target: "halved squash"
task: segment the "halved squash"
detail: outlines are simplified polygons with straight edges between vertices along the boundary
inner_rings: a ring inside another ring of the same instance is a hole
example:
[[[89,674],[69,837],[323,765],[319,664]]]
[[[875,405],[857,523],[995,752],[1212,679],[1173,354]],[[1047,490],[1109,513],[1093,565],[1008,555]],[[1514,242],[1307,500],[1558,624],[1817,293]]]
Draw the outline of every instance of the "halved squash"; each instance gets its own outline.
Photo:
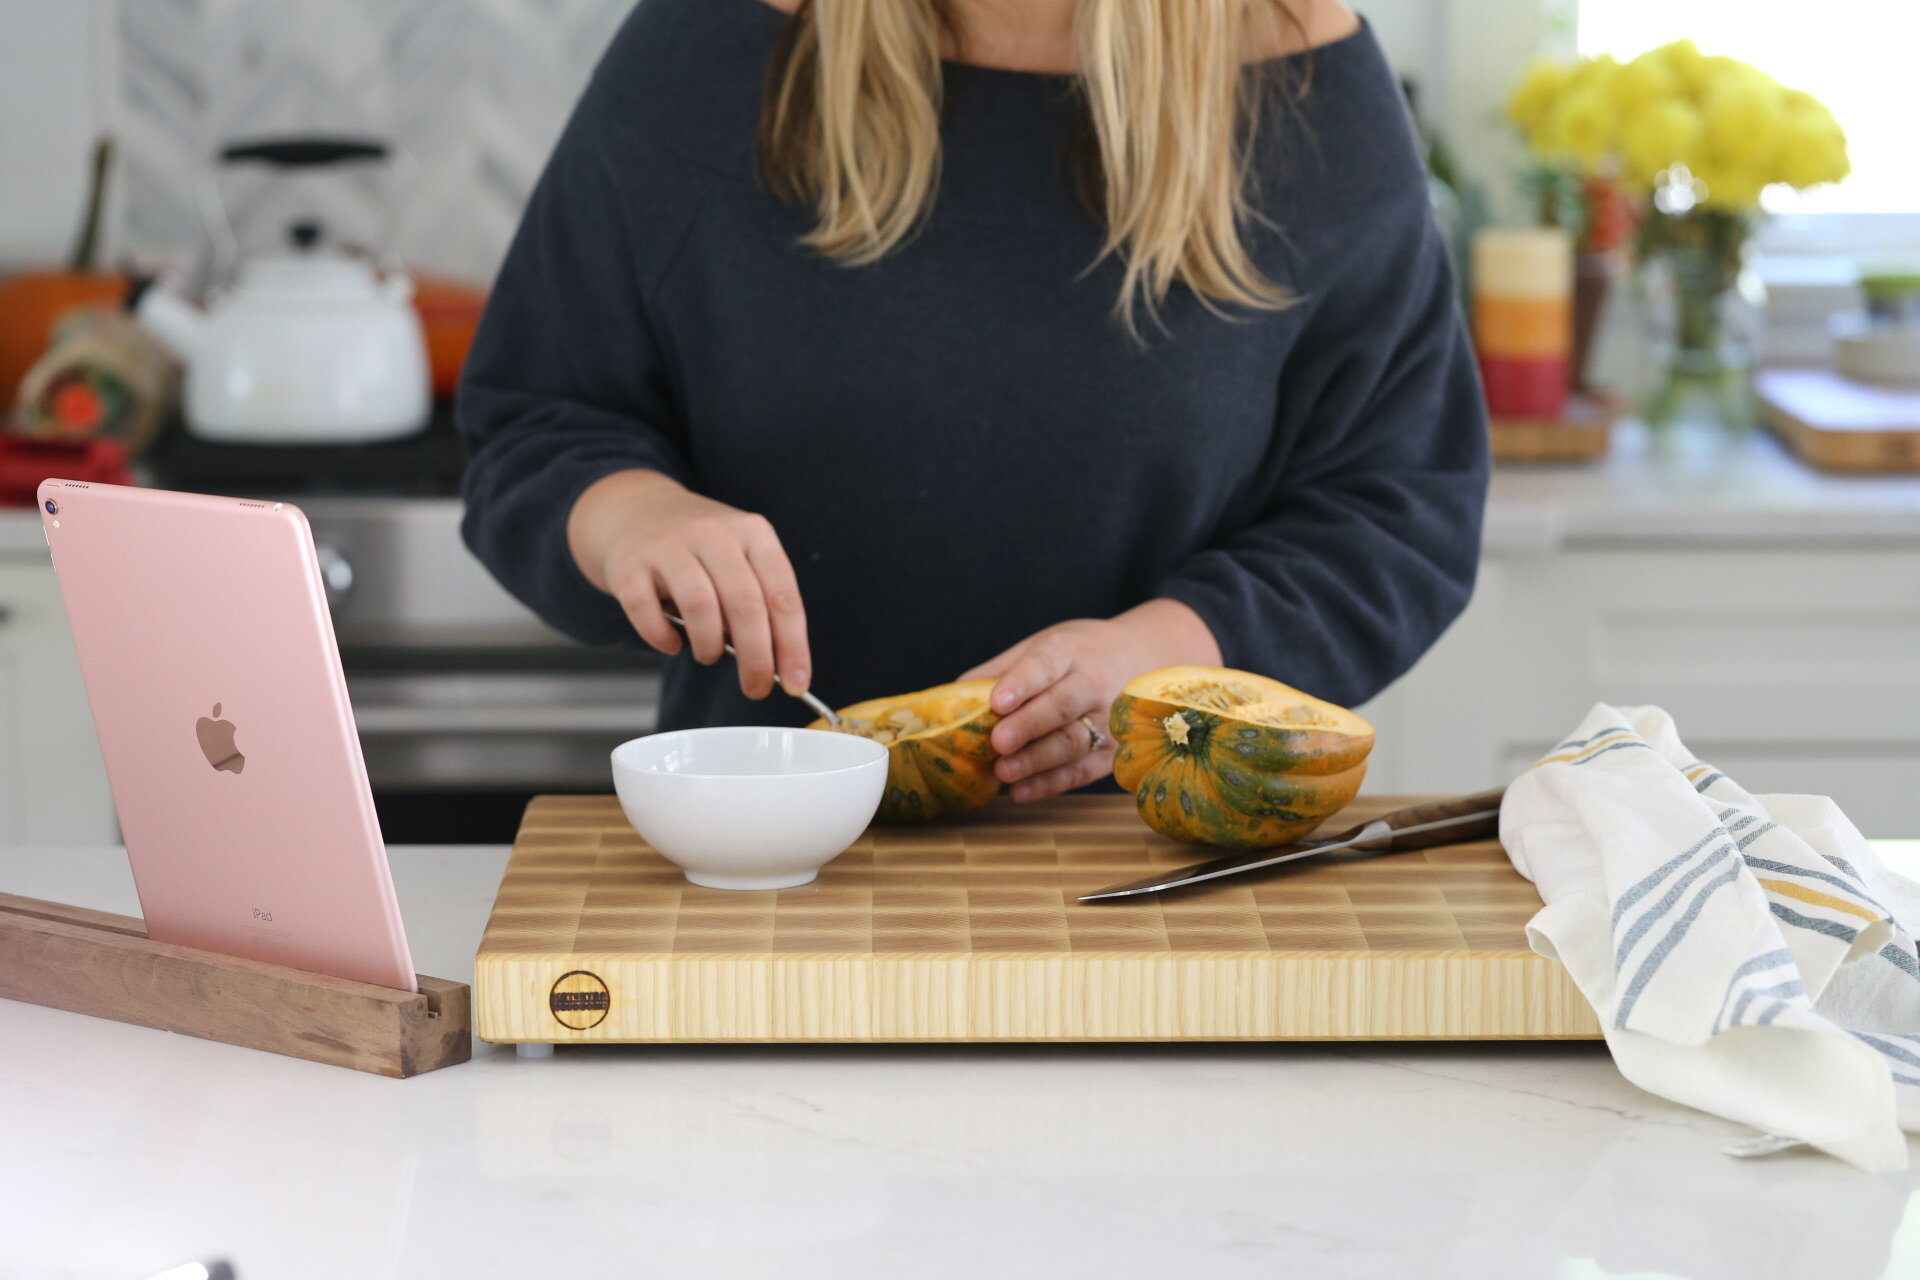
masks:
[[[983,806],[997,794],[1001,785],[993,770],[998,757],[988,738],[999,718],[988,703],[995,680],[981,679],[937,686],[915,693],[866,701],[840,710],[840,730],[875,739],[888,746],[889,776],[878,817],[889,822],[919,821]],[[822,718],[808,727],[819,729],[833,728]]]
[[[1116,745],[1113,772],[1120,785],[1134,794],[1140,814],[1151,828],[1178,839],[1236,849],[1270,847],[1298,839],[1352,800],[1359,790],[1375,735],[1372,726],[1352,712],[1256,674],[1221,668],[1171,667],[1129,681],[1111,708],[1110,721]]]

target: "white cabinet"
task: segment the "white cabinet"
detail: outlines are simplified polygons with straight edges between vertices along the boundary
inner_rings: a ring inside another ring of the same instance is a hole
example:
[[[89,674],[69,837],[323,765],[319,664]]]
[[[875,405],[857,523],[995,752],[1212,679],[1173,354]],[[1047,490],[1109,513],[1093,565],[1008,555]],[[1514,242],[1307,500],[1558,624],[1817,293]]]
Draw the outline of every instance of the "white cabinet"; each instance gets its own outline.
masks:
[[[1689,747],[1754,791],[1807,791],[1832,795],[1869,836],[1920,836],[1920,548],[1842,548],[1807,551],[1765,545],[1739,550],[1694,550],[1670,547],[1569,549],[1536,556],[1490,556],[1473,606],[1418,667],[1365,710],[1379,727],[1379,760],[1369,785],[1383,791],[1466,791],[1509,779],[1571,729],[1593,702],[1657,703],[1673,714]]]
[[[119,840],[113,808],[54,572],[45,554],[0,554],[0,844],[111,844]]]

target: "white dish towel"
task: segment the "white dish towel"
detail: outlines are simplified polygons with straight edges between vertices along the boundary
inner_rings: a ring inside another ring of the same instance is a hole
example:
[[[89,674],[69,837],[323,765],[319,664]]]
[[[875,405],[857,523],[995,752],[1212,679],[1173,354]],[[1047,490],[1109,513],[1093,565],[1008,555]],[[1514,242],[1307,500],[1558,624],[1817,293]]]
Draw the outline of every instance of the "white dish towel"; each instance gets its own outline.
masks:
[[[1509,786],[1502,809],[1500,837],[1516,869],[1536,884],[1545,904],[1528,925],[1532,948],[1563,963],[1597,1013],[1613,1057],[1626,1078],[1647,1091],[1753,1127],[1766,1136],[1727,1149],[1748,1155],[1804,1142],[1873,1172],[1905,1168],[1908,1148],[1900,1129],[1920,1130],[1920,885],[1887,869],[1833,801],[1816,795],[1752,795],[1686,750],[1669,715],[1657,707],[1619,708],[1599,703],[1567,739]]]

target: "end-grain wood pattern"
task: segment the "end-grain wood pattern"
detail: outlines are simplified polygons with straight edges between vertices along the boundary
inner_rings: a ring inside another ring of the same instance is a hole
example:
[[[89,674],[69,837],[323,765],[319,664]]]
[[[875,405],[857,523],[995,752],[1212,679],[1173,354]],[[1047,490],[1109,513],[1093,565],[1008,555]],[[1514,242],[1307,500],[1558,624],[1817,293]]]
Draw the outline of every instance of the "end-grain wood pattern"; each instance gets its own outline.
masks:
[[[984,810],[933,826],[873,828],[807,886],[760,893],[697,888],[639,839],[612,797],[539,797],[529,806],[476,961],[477,1034],[493,1042],[828,1042],[1516,1039],[1597,1037],[1598,1025],[1564,969],[1528,950],[1523,927],[1541,901],[1492,840],[1352,861],[1309,860],[1294,867],[1138,899],[1082,905],[1076,895],[1204,858],[1209,850],[1160,837],[1141,824],[1128,797],[1065,797],[1022,807],[1000,799]],[[556,997],[556,982],[584,970],[606,985],[605,1008],[581,1012],[577,977]],[[1411,802],[1405,797],[1362,798],[1332,820],[1341,828]]]
[[[0,997],[393,1077],[402,1078],[469,1060],[471,1049],[470,991],[465,984],[420,975],[416,994],[151,940],[140,919],[0,893]]]

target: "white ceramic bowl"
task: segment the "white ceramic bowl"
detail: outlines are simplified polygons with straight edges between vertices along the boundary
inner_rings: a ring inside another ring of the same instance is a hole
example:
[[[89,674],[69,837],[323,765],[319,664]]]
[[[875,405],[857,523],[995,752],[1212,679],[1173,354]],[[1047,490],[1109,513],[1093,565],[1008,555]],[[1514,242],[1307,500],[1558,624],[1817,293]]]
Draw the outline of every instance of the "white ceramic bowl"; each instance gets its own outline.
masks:
[[[719,727],[659,733],[625,742],[611,753],[615,786],[625,814],[641,836],[697,885],[725,889],[778,889],[812,882],[820,867],[845,850],[871,822],[885,789],[888,752],[882,744],[853,735],[820,730],[774,727]]]

